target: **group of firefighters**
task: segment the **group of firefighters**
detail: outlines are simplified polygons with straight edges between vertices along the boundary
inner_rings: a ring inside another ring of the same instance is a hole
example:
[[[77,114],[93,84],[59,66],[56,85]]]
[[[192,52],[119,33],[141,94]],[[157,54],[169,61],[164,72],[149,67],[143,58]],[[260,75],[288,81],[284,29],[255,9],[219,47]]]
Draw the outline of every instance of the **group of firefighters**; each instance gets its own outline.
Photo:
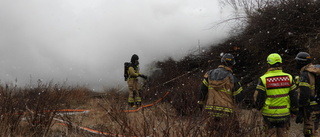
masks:
[[[260,111],[263,117],[265,136],[289,136],[290,119],[294,117],[296,118],[296,123],[304,123],[303,132],[305,137],[319,136],[318,129],[320,114],[320,93],[317,93],[320,79],[315,78],[320,75],[320,65],[316,65],[312,64],[312,59],[309,53],[305,52],[299,52],[295,58],[297,71],[299,71],[299,76],[293,77],[289,74],[282,71],[282,57],[277,53],[272,53],[267,57],[268,69],[266,73],[259,78],[253,98],[255,108]],[[204,107],[204,111],[209,117],[205,127],[222,136],[226,129],[226,121],[232,119],[234,124],[232,129],[228,126],[227,128],[237,132],[239,124],[237,118],[237,106],[244,98],[245,93],[239,81],[234,75],[232,69],[236,62],[234,57],[232,54],[226,53],[221,58],[221,63],[218,67],[207,72],[204,76],[200,90],[198,103],[201,108]],[[137,77],[147,78],[147,76],[143,75],[139,72],[139,58],[135,53],[131,59],[131,65],[128,70],[129,77],[127,83],[128,83],[129,91],[128,103],[133,107],[141,105],[140,89]]]

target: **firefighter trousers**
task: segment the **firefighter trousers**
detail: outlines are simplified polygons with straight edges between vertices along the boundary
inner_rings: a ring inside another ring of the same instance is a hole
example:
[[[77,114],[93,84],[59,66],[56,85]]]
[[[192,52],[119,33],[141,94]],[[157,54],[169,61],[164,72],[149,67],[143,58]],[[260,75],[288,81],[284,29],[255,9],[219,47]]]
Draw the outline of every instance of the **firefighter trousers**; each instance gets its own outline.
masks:
[[[225,112],[219,111],[206,111],[205,116],[206,118],[207,116],[207,121],[205,126],[205,130],[209,133],[207,136],[218,136],[229,137],[238,136],[239,134],[238,135],[240,128],[239,122],[236,115],[237,114]]]
[[[304,127],[303,132],[306,137],[320,137],[318,129],[319,123],[319,121],[320,111],[315,111],[307,112],[309,111],[305,109],[304,114]]]
[[[140,89],[140,85],[137,78],[133,79],[129,79],[127,82],[129,90],[128,104],[129,103],[131,105],[141,105]]]
[[[289,134],[288,134],[290,126],[290,116],[278,117],[272,117],[264,116],[264,120],[265,136],[268,137],[289,137]]]

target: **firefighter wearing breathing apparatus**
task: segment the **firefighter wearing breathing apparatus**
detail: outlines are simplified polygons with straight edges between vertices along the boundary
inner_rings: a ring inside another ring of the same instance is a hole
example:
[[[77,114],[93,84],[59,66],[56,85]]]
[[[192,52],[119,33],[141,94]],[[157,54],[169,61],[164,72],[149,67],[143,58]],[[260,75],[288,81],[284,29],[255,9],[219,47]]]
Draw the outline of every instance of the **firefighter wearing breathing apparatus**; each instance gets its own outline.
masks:
[[[281,67],[282,59],[280,55],[276,53],[272,53],[267,57],[267,61],[269,68],[265,74],[259,78],[259,81],[254,94],[254,99],[256,108],[261,111],[263,117],[265,132],[266,136],[276,136],[283,137],[288,136],[288,132],[290,125],[290,114],[297,114],[298,110],[298,94],[296,91],[296,86],[293,79],[291,75],[283,72]]]
[[[201,110],[204,105],[205,114],[209,116],[206,127],[209,130],[215,132],[216,135],[224,135],[225,131],[231,129],[224,123],[228,123],[232,122],[237,123],[233,126],[237,131],[238,122],[234,113],[236,108],[236,104],[243,100],[243,95],[242,88],[239,81],[233,74],[232,68],[236,63],[233,55],[228,53],[227,53],[222,56],[221,61],[222,64],[218,66],[218,68],[208,71],[204,76],[199,95],[199,99],[198,103]]]
[[[303,134],[307,137],[315,136],[319,136],[318,129],[319,122],[320,108],[319,88],[318,85],[320,85],[319,74],[320,76],[320,65],[313,65],[311,62],[311,57],[309,53],[303,52],[299,52],[295,58],[296,62],[296,68],[300,71],[300,75],[298,78],[297,82],[296,82],[298,86],[298,91],[300,94],[299,107],[300,105],[299,112],[299,113],[296,120],[296,123],[304,123]]]
[[[144,75],[139,72],[139,59],[138,55],[134,54],[131,58],[131,63],[128,69],[128,77],[127,82],[129,90],[129,94],[128,101],[129,105],[133,106],[131,107],[136,107],[141,105],[141,100],[140,91],[141,93],[140,85],[138,81],[138,77],[143,77],[141,78],[147,79],[147,76]]]

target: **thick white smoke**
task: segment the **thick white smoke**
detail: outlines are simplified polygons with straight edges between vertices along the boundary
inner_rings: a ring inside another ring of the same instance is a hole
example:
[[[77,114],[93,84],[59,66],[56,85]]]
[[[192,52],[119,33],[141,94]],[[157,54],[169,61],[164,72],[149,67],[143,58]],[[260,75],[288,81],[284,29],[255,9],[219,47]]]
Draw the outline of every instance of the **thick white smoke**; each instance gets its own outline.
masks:
[[[156,60],[162,60],[170,56],[176,59],[183,57],[192,49],[198,48],[198,41],[200,41],[202,47],[217,43],[228,36],[229,26],[218,27],[213,29],[208,29],[216,23],[229,17],[231,12],[227,9],[221,9],[217,1],[201,0],[177,0],[173,1],[169,0],[76,0],[56,0],[52,1],[36,0],[1,0],[0,5],[0,78],[2,84],[14,82],[17,79],[19,87],[28,84],[33,84],[39,79],[48,82],[52,80],[56,83],[66,82],[72,84],[86,85],[94,90],[100,90],[104,87],[114,87],[125,85],[123,78],[123,63],[130,60],[131,54],[139,54],[142,71],[146,64]]]

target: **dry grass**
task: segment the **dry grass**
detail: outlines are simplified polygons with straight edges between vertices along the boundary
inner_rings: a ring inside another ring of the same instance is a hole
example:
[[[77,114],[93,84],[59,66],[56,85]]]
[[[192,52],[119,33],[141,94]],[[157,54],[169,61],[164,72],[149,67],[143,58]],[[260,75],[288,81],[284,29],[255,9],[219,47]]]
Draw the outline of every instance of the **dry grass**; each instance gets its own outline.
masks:
[[[137,112],[127,113],[121,111],[124,109],[130,109],[123,100],[116,100],[110,99],[107,95],[105,97],[97,99],[93,99],[90,101],[93,109],[88,114],[78,115],[74,118],[82,122],[77,124],[80,125],[92,128],[107,133],[109,133],[115,136],[148,136],[161,137],[165,136],[170,137],[179,136],[186,137],[219,136],[219,134],[215,134],[205,128],[206,117],[199,112],[186,116],[180,115],[174,107],[169,103],[164,101],[151,107],[145,108]],[[230,130],[225,132],[231,136],[241,136],[254,137],[263,135],[262,118],[261,113],[253,109],[248,110],[244,109],[238,109],[238,115],[240,126],[240,134]],[[290,136],[300,136],[302,127],[296,124],[292,124],[290,131]],[[233,127],[235,122],[231,121],[225,124]]]
[[[62,87],[57,85],[47,84],[42,84],[35,88],[19,89],[20,88],[0,87],[0,103],[2,103],[0,125],[1,136],[66,136],[70,137],[77,136],[89,137],[94,136],[142,136],[165,137],[173,137],[177,136],[188,137],[197,137],[220,136],[220,134],[217,134],[205,128],[206,118],[200,111],[194,110],[194,114],[185,115],[181,115],[173,105],[165,99],[155,105],[148,107],[136,112],[123,112],[123,110],[131,109],[126,102],[127,95],[122,92],[116,92],[116,90],[100,94],[98,96],[82,87]],[[236,134],[233,130],[224,131],[231,136],[259,136],[263,134],[262,127],[262,121],[260,113],[254,110],[240,109],[238,115],[240,126],[240,132]],[[85,113],[78,112],[73,114],[56,112],[46,110],[71,109],[80,109],[90,110]],[[301,125],[293,124],[290,132],[291,136],[301,136]],[[99,131],[105,134],[91,133],[80,128],[81,126]],[[235,122],[231,121],[225,124],[231,127],[234,126]],[[155,100],[148,102],[144,102],[143,105],[152,104]],[[170,94],[167,97],[169,98]]]
[[[77,106],[74,104],[83,104],[85,99],[88,92],[89,91],[82,87],[67,87],[56,85],[49,83],[47,84],[40,83],[34,88],[26,88],[24,89],[15,87],[5,86],[0,86],[0,95],[1,111],[0,126],[1,136],[47,136],[55,133],[55,131],[51,129],[57,122],[53,119],[59,116],[55,110],[63,109],[68,108],[72,106]]]

